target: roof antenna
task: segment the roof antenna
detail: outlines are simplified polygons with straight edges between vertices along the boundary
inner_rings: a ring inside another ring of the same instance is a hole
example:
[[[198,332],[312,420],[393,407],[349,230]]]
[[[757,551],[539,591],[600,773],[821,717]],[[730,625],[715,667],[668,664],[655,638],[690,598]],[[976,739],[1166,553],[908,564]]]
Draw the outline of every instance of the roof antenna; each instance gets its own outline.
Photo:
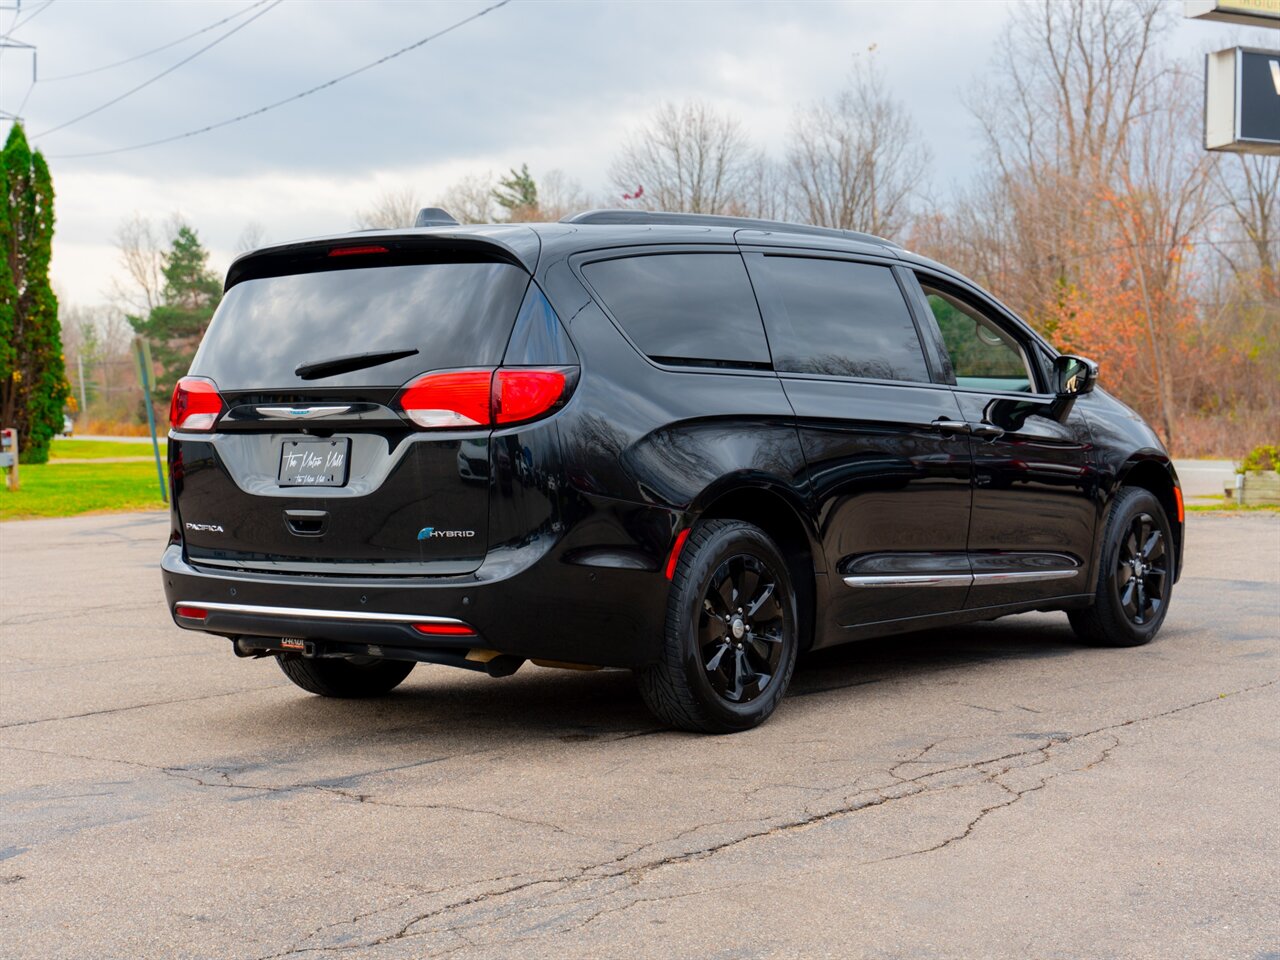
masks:
[[[455,226],[459,225],[458,221],[442,208],[436,207],[429,207],[420,209],[414,223],[414,227]]]

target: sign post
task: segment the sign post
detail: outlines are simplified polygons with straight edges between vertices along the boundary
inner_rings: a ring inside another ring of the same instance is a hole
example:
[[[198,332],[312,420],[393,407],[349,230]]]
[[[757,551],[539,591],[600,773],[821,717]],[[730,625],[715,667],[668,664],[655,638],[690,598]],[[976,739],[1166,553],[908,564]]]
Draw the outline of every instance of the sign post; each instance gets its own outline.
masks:
[[[0,431],[0,465],[7,473],[7,485],[9,490],[16,491],[20,488],[19,477],[19,444],[17,431],[13,428],[5,428]]]
[[[134,357],[138,367],[139,378],[143,388],[144,402],[153,449],[161,497],[162,501],[167,503],[167,488],[159,450],[152,399],[152,391],[151,372],[153,368],[151,353],[148,341],[141,337],[134,337]]]

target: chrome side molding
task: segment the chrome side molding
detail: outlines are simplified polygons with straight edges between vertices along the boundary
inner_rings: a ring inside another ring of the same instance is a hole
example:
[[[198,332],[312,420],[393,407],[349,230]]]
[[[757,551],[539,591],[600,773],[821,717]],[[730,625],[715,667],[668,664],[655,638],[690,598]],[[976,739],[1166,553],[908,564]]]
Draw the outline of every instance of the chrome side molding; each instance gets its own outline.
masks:
[[[884,574],[870,575],[850,575],[843,578],[845,583],[851,587],[945,587],[968,586],[972,584],[973,577],[970,573],[960,574],[915,575]]]
[[[1079,568],[1072,569],[1020,571],[971,574],[908,575],[890,574],[866,575],[852,575],[843,577],[845,584],[854,588],[911,587],[956,587],[994,585],[1003,583],[1053,580],[1073,578],[1079,573]]]
[[[975,574],[973,578],[975,586],[1008,582],[1051,580],[1074,578],[1079,572],[1079,568],[1038,571],[1017,571]]]

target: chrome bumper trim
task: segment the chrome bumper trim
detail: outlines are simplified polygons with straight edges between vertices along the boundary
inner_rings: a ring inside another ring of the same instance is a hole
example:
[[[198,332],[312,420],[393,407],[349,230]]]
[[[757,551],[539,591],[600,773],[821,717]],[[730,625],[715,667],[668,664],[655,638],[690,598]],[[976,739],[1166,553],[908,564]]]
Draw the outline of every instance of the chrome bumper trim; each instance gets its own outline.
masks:
[[[307,619],[316,619],[413,624],[418,623],[449,624],[468,626],[464,621],[449,617],[384,613],[365,611],[348,611],[302,608],[263,606],[190,600],[176,602],[173,607],[190,606],[210,611]]]

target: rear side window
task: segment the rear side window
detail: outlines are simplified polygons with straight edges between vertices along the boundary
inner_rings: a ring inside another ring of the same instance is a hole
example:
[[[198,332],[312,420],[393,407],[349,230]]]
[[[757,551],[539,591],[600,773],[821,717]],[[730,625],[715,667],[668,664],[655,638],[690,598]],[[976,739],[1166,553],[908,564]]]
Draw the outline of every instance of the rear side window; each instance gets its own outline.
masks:
[[[512,264],[486,262],[397,265],[267,277],[243,281],[229,290],[217,310],[191,368],[191,374],[212,378],[223,391],[312,387],[397,386],[426,371],[457,367],[499,365],[529,280],[528,274]],[[302,380],[293,372],[300,365],[364,353],[401,350],[418,352],[388,363],[310,380]]]
[[[770,355],[751,285],[739,253],[694,253],[645,255],[590,263],[583,267],[583,274],[626,333],[648,357],[663,363],[769,368]]]
[[[784,372],[891,380],[928,382],[930,378],[919,337],[906,301],[889,267],[838,260],[756,254],[750,258],[751,270],[764,314],[777,371]]]

